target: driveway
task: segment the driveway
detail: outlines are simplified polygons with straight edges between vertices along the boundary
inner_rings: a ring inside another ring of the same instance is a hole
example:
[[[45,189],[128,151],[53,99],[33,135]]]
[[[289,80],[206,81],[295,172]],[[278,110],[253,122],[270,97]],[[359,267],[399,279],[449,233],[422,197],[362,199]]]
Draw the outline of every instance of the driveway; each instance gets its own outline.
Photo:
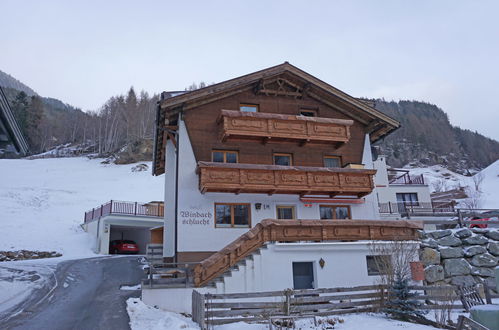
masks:
[[[0,320],[2,329],[48,329],[52,330],[63,329],[129,329],[129,319],[126,309],[126,300],[131,297],[140,297],[140,291],[126,291],[119,288],[123,285],[134,285],[139,283],[143,275],[138,256],[112,256],[61,262],[56,269],[52,290],[47,289],[36,292],[16,310],[21,312],[5,321]]]

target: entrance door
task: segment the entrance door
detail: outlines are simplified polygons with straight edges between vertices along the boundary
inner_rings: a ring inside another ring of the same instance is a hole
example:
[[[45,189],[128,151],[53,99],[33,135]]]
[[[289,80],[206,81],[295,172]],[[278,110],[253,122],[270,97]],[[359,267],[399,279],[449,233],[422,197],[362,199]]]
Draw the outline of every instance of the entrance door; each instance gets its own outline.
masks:
[[[292,267],[293,265],[293,283],[294,289],[314,289],[314,281],[313,262],[293,262]]]

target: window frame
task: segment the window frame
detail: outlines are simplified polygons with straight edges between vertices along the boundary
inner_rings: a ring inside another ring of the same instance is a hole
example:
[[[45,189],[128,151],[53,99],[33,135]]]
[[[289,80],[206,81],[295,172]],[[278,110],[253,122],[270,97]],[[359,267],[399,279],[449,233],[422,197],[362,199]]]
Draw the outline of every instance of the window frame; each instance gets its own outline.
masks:
[[[284,153],[274,152],[272,155],[272,157],[273,165],[277,165],[276,163],[275,160],[275,156],[289,156],[290,162],[290,164],[288,165],[278,165],[279,166],[293,166],[293,154],[291,153]]]
[[[239,111],[244,112],[252,113],[256,112],[260,112],[259,108],[259,104],[245,103],[240,103],[239,106]],[[241,110],[241,107],[252,107],[256,108],[256,111],[245,111]]]
[[[251,203],[232,203],[216,202],[218,203],[214,203],[214,224],[215,228],[250,228],[252,227],[251,222]],[[248,225],[243,226],[234,224],[234,207],[236,206],[240,206],[242,205],[247,206],[248,210]],[[231,222],[230,226],[228,225],[218,225],[217,222],[217,206],[219,205],[230,206]]]
[[[402,203],[406,206],[420,206],[419,197],[417,192],[402,192],[400,193],[396,192],[396,198],[397,202]],[[414,202],[412,199],[412,197],[410,201],[405,201],[404,197],[403,200],[399,202],[398,196],[401,195],[415,195],[416,199]]]
[[[351,212],[351,206],[349,205],[336,205],[320,204],[319,207],[319,216],[321,220],[350,220],[352,219]],[[337,219],[336,216],[336,208],[340,208],[338,207],[343,207],[347,208],[348,212],[348,218],[346,219]],[[322,219],[320,216],[320,210],[322,207],[329,208],[331,208],[333,217],[332,219]]]
[[[341,156],[331,155],[324,155],[323,158],[323,166],[326,168],[342,168],[342,158]],[[338,159],[339,161],[339,166],[337,167],[327,167],[326,164],[326,159]]]
[[[295,220],[297,219],[296,214],[296,205],[276,205],[276,218],[279,220]],[[290,219],[281,219],[279,218],[279,214],[278,210],[280,209],[284,209],[287,208],[291,208],[292,210],[292,218]]]
[[[213,149],[211,153],[211,161],[214,162],[214,153],[217,152],[223,153],[223,159],[224,161],[219,163],[228,163],[227,160],[227,154],[230,153],[232,154],[233,152],[236,156],[236,163],[239,163],[239,151],[233,150],[221,150]]]
[[[367,272],[368,276],[380,276],[385,275],[388,273],[389,269],[379,269],[380,264],[375,260],[377,256],[378,257],[386,258],[390,260],[390,265],[391,263],[393,268],[393,261],[390,255],[367,255],[365,256],[366,260],[366,264]],[[369,268],[369,264],[374,264],[377,269],[373,270]],[[368,261],[370,257],[371,259],[372,257],[372,263]]]

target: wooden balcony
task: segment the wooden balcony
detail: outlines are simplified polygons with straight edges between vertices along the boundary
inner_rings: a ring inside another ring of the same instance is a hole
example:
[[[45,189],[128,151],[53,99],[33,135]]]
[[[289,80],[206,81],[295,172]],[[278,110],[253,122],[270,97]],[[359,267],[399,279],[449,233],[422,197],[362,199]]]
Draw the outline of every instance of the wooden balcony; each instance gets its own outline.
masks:
[[[352,120],[300,116],[265,113],[255,113],[227,110],[222,110],[218,121],[221,126],[221,138],[223,142],[230,139],[245,140],[260,140],[264,143],[271,141],[297,142],[304,146],[307,143],[319,143],[334,144],[336,147],[349,141],[350,137],[350,126],[354,124]]]
[[[198,162],[197,172],[199,176],[199,187],[202,193],[209,192],[254,193],[281,194],[316,195],[327,195],[331,197],[340,195],[361,197],[371,193],[374,187],[373,177],[377,170],[336,168],[310,167],[243,164],[235,164],[208,162]]]

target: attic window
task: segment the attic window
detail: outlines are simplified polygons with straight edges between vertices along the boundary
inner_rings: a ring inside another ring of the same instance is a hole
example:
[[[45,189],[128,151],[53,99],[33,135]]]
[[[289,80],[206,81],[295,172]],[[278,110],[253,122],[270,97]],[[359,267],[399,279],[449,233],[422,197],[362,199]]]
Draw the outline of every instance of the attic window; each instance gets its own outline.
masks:
[[[301,116],[312,117],[316,117],[317,115],[317,111],[315,110],[306,109],[302,109],[301,111],[300,109],[300,114]]]
[[[250,104],[240,104],[240,111],[245,112],[258,112],[259,109],[258,105]]]

